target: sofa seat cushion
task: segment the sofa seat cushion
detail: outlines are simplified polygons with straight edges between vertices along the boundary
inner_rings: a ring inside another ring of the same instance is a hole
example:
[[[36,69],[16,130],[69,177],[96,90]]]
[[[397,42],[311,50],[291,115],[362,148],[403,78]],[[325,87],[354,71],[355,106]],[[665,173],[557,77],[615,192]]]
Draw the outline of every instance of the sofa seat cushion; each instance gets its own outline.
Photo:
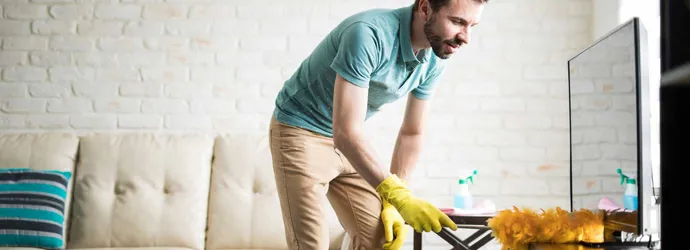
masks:
[[[213,137],[209,135],[174,134],[120,133],[84,135],[80,141],[80,155],[74,180],[75,185],[73,211],[67,248],[176,247],[198,249],[204,249],[208,199],[213,143]]]

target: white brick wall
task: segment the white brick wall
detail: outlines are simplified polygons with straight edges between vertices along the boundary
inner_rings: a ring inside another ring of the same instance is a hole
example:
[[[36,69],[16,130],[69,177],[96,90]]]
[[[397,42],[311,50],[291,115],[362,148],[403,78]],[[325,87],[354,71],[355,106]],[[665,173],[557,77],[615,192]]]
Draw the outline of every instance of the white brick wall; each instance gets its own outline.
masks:
[[[8,131],[74,130],[81,131],[113,130],[128,131],[266,131],[275,95],[284,81],[327,32],[343,18],[358,11],[376,7],[396,7],[412,4],[412,0],[297,1],[145,0],[1,0],[0,18],[0,129]],[[474,30],[471,44],[454,57],[433,104],[426,150],[412,186],[420,195],[441,206],[448,206],[457,180],[454,173],[475,168],[480,172],[472,189],[480,199],[492,199],[501,209],[515,205],[570,207],[567,194],[568,152],[567,60],[589,42],[591,0],[501,0],[488,4],[480,25]],[[382,157],[389,159],[405,100],[401,100],[387,107],[367,124],[374,143]],[[594,81],[583,87],[582,92],[591,91],[604,83]],[[591,117],[590,123],[606,121],[607,117]],[[611,88],[625,90],[625,84],[616,82]],[[427,244],[439,243],[434,237],[427,237]],[[612,105],[628,105],[613,99]]]

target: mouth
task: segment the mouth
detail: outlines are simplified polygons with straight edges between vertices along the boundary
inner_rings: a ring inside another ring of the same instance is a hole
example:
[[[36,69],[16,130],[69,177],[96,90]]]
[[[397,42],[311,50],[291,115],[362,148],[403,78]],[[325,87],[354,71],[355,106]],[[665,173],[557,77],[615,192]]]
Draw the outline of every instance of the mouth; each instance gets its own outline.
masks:
[[[457,44],[447,43],[446,41],[445,46],[447,46],[447,51],[450,53],[455,53],[456,51],[460,46]]]

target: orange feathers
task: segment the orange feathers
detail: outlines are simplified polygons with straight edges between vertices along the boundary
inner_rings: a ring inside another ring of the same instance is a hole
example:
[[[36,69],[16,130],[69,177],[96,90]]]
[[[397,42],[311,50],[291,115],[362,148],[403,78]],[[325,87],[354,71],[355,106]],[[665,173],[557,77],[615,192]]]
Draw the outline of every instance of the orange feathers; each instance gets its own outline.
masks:
[[[570,243],[585,242],[596,243],[603,242],[604,220],[604,213],[584,209],[573,212],[569,212],[558,207],[545,210],[538,212],[530,208],[519,209],[513,206],[513,210],[508,209],[500,211],[492,218],[488,222],[488,226],[493,230],[492,235],[503,245],[502,250],[527,250],[530,243]]]

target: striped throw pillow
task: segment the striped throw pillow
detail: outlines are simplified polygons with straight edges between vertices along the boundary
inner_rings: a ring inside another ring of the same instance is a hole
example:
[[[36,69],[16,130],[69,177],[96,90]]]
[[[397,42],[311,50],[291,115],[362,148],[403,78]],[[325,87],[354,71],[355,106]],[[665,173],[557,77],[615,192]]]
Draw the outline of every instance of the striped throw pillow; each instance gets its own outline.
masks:
[[[64,218],[68,183],[72,175],[70,172],[47,170],[15,169],[2,169],[0,173],[0,247],[31,247],[49,249],[63,249],[64,239],[63,231],[65,223]]]

